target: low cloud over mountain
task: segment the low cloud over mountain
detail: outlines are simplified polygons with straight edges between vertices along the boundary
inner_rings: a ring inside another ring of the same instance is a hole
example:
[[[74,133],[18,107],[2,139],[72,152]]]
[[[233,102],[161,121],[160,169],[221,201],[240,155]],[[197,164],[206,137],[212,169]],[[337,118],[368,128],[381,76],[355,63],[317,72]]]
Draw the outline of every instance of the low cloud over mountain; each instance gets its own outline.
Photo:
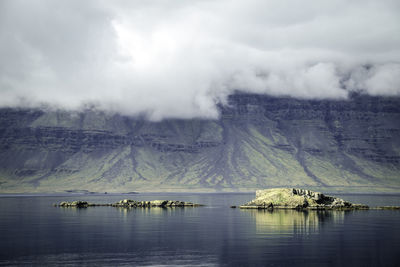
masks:
[[[227,95],[237,91],[274,95],[286,95],[298,98],[333,98],[345,99],[351,91],[363,92],[373,95],[400,96],[400,2],[395,0],[276,1],[229,1],[225,0],[215,1],[98,1],[2,0],[0,6],[0,107],[14,106],[32,107],[45,106],[76,110],[88,105],[108,111],[131,115],[143,115],[152,120],[160,120],[164,118],[218,118],[217,103],[225,103]]]

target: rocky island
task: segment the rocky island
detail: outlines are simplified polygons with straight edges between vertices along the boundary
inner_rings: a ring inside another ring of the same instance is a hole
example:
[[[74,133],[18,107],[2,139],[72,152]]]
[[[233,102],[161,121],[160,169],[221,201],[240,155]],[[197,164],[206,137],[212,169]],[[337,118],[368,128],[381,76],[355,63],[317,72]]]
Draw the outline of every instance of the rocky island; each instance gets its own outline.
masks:
[[[85,201],[61,202],[59,204],[55,204],[55,206],[60,207],[68,207],[83,208],[99,206],[107,206],[127,208],[146,208],[159,207],[163,208],[172,207],[196,207],[203,206],[202,204],[198,204],[190,202],[186,202],[173,200],[163,200],[141,201],[128,199],[124,199],[119,201],[115,203],[108,203],[102,204],[90,203]]]
[[[340,198],[325,195],[319,192],[316,192],[309,190],[293,188],[274,188],[272,189],[260,190],[256,191],[256,197],[257,198],[239,207],[242,209],[294,209],[302,210],[304,209],[325,210],[329,209],[342,210],[369,209],[368,205],[355,204],[348,202]]]

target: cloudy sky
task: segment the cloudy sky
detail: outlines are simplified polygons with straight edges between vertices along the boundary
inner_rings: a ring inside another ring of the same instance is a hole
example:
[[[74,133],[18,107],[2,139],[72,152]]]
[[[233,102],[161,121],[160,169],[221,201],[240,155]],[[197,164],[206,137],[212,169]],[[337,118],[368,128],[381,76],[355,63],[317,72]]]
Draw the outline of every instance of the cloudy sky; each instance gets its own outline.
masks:
[[[218,117],[216,103],[226,101],[226,96],[238,90],[273,95],[287,95],[300,98],[326,98],[345,99],[350,91],[361,91],[373,95],[400,96],[400,0],[282,0],[278,1],[258,0],[160,0],[132,1],[31,0],[0,0],[0,107],[13,106],[33,107],[48,106],[76,111],[89,105],[99,109],[131,115],[145,114],[151,120],[169,118]]]

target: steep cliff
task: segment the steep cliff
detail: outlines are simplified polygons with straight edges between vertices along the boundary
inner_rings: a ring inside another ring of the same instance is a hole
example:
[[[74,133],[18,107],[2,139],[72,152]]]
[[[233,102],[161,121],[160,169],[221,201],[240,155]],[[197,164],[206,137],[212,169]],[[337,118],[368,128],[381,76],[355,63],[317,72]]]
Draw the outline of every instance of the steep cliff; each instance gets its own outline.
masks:
[[[216,120],[165,120],[161,122],[150,122],[140,118],[133,118],[91,110],[78,113],[55,111],[0,109],[0,192],[48,192],[79,189],[93,191],[212,191],[216,190],[231,191],[273,187],[302,187],[327,191],[400,191],[400,98],[387,98],[354,95],[348,101],[322,100],[303,100],[243,94],[237,94],[229,97],[229,104],[220,107],[220,118]]]

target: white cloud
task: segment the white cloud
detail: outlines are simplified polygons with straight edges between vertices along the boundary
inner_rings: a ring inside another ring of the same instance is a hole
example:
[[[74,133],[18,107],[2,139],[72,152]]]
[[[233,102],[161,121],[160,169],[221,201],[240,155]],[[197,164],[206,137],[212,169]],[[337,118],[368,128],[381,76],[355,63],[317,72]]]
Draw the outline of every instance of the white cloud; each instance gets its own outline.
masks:
[[[158,120],[168,117],[189,118],[196,117],[218,117],[216,105],[236,90],[275,95],[287,95],[303,98],[346,98],[348,91],[361,90],[373,95],[400,95],[400,3],[394,0],[335,1],[304,0],[265,1],[260,0],[180,1],[175,0],[165,1],[100,1],[2,0],[0,6],[0,106],[38,106],[45,104],[68,109],[77,109],[88,103],[95,104],[100,108],[132,115],[145,114],[152,120]]]
[[[367,92],[373,95],[400,95],[400,64],[387,64],[383,65],[374,66],[370,72],[367,79],[365,81],[365,88]]]

